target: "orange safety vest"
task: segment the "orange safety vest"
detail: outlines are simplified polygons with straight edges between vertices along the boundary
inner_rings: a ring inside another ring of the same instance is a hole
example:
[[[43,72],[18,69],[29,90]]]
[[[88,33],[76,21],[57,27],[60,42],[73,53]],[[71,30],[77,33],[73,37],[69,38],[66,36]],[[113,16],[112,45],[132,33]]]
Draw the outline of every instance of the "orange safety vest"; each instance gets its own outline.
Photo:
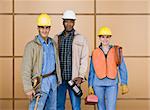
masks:
[[[106,58],[104,53],[103,50],[102,50],[99,48],[95,49],[93,52],[92,59],[95,72],[98,78],[102,79],[106,77],[107,77],[111,79],[115,79],[117,75],[117,66],[115,52],[115,48],[113,47],[108,51],[107,56],[107,58]]]

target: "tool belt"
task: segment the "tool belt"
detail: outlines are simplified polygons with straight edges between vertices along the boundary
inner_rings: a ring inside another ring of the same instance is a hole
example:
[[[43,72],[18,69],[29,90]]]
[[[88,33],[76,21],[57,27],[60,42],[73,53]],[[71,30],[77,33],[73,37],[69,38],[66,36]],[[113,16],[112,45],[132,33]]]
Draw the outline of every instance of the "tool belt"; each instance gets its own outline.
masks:
[[[53,71],[53,72],[42,75],[42,74],[35,76],[32,80],[32,85],[35,91],[36,90],[40,87],[40,86],[42,79],[45,78],[49,77],[53,75],[56,75],[56,70]]]

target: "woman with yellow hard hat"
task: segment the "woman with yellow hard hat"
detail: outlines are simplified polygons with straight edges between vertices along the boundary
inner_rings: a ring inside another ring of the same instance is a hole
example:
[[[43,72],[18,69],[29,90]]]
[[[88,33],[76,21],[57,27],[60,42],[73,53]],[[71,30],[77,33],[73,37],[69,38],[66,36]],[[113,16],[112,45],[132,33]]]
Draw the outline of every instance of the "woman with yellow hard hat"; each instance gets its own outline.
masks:
[[[98,48],[97,48],[92,52],[92,56],[91,58],[89,75],[88,79],[88,83],[89,87],[88,92],[90,94],[94,94],[98,96],[98,110],[116,110],[116,103],[118,92],[118,82],[119,84],[118,72],[119,70],[121,82],[122,94],[126,94],[128,91],[128,86],[127,88],[128,80],[128,74],[124,59],[122,53],[122,48],[118,46],[114,45],[110,45],[110,41],[112,36],[111,30],[107,27],[104,26],[99,29],[98,36],[101,42],[101,43]]]

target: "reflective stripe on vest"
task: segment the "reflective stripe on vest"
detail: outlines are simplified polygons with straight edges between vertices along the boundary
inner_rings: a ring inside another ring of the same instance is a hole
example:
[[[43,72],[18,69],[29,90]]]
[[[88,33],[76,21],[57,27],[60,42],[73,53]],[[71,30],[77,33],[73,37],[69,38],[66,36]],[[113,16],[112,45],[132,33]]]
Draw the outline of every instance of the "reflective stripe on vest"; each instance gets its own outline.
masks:
[[[98,48],[93,51],[92,59],[95,72],[97,77],[101,79],[105,78],[106,77],[110,78],[111,79],[115,79],[117,74],[117,66],[115,58],[115,48],[113,47],[108,51],[107,55],[107,59],[105,56],[103,51],[99,48]]]

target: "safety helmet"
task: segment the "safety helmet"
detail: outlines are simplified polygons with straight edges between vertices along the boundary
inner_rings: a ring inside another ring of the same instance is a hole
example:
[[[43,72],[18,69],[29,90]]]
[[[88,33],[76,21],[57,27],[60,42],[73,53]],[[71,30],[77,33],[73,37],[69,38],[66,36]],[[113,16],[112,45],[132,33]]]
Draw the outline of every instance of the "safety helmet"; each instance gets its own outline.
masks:
[[[75,13],[71,10],[66,10],[63,14],[62,19],[71,19],[76,20],[76,16]]]
[[[51,18],[48,14],[44,13],[43,13],[39,15],[37,19],[37,25],[40,26],[51,26]]]
[[[99,29],[98,34],[98,36],[103,35],[112,35],[111,31],[108,27],[104,26],[103,26]]]

